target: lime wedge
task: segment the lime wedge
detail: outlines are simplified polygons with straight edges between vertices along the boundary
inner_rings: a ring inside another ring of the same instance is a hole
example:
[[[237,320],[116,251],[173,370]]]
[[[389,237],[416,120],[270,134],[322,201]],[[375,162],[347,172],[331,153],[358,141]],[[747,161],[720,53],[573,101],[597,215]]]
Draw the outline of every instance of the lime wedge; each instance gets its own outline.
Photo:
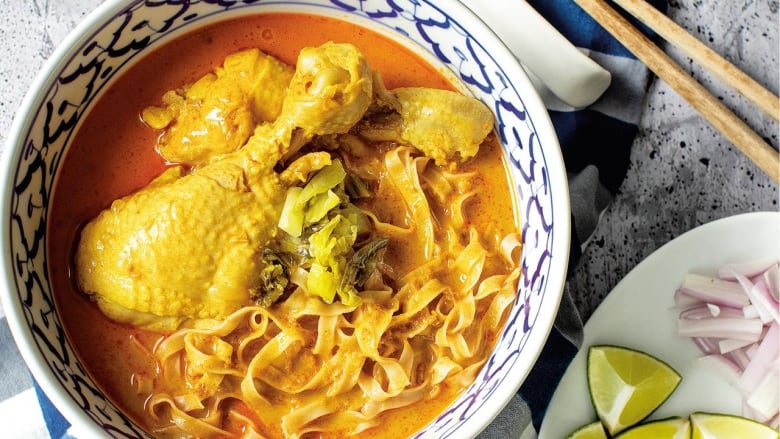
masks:
[[[758,439],[778,439],[778,431],[765,424],[743,417],[734,415],[697,412],[690,415],[690,419],[692,426],[692,439],[741,439],[745,438]]]
[[[566,439],[608,439],[602,423],[600,421],[596,421],[591,423],[584,425],[573,432],[566,437]]]
[[[591,400],[597,415],[612,436],[629,427],[642,421],[664,402],[680,383],[681,377],[674,369],[660,360],[646,353],[623,347],[601,345],[589,347],[587,362],[587,377]]]
[[[673,417],[639,424],[626,430],[615,436],[615,439],[690,439],[690,423],[688,419],[679,417]]]

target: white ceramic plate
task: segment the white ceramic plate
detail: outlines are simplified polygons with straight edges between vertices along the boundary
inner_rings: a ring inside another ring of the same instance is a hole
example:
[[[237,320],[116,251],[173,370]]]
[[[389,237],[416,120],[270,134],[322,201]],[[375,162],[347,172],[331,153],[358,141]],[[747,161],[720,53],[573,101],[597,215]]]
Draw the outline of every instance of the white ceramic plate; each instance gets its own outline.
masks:
[[[539,439],[561,439],[581,425],[597,419],[590,402],[586,380],[586,356],[588,347],[595,344],[614,344],[642,350],[665,361],[682,375],[683,380],[674,393],[650,418],[657,419],[672,416],[686,416],[696,410],[741,414],[741,396],[719,374],[696,361],[701,354],[692,342],[676,335],[676,312],[672,309],[674,292],[687,272],[715,275],[718,267],[726,263],[771,255],[780,256],[780,212],[762,212],[734,216],[708,223],[684,234],[660,248],[638,265],[616,286],[590,318],[584,328],[583,346],[568,368],[554,394],[539,433]]]

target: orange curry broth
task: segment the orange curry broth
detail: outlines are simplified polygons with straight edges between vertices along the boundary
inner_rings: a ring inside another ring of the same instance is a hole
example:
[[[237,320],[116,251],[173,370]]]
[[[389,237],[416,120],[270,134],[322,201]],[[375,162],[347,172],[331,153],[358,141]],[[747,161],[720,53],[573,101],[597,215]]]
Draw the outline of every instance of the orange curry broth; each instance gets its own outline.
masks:
[[[52,201],[49,231],[49,258],[53,289],[64,327],[79,356],[93,378],[109,397],[135,421],[146,428],[152,427],[144,418],[144,396],[136,393],[136,376],[152,379],[156,365],[140,348],[138,342],[150,351],[161,335],[114,323],[104,317],[87,296],[78,291],[71,272],[73,255],[80,227],[110,205],[112,201],[144,186],[165,169],[167,163],[154,151],[158,132],[144,125],[139,116],[141,110],[150,105],[159,105],[164,92],[194,81],[220,64],[229,53],[255,46],[293,66],[302,47],[319,45],[327,41],[354,43],[366,56],[372,68],[380,71],[388,89],[404,86],[422,86],[453,89],[446,78],[417,56],[384,37],[360,27],[330,18],[291,14],[275,14],[250,17],[216,24],[184,36],[154,51],[129,70],[111,86],[96,104],[77,133],[64,161]],[[467,166],[481,171],[474,184],[484,189],[469,206],[470,211],[479,213],[474,221],[483,225],[500,223],[507,231],[515,228],[505,170],[497,142],[486,142],[477,158]],[[392,421],[381,423],[382,427],[365,433],[365,437],[397,437],[409,435],[432,420],[456,395],[445,391],[445,397],[396,411]],[[408,255],[385,255],[393,259],[408,259]]]

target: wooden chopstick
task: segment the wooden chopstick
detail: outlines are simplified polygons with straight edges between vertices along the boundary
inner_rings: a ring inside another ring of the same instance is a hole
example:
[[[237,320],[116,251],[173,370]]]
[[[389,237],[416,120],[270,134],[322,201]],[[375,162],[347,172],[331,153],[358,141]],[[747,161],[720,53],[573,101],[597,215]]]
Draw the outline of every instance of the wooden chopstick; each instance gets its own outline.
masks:
[[[723,82],[741,94],[774,119],[780,122],[780,98],[765,88],[730,62],[711,49],[644,0],[612,0],[617,4],[646,25],[666,40],[674,45],[686,55],[701,65]]]
[[[715,97],[640,31],[633,27],[625,18],[612,8],[603,0],[573,0],[597,22],[609,32],[661,79],[685,99],[696,110],[761,169],[776,182],[780,182],[780,154],[759,135]],[[653,28],[652,24],[644,23]]]

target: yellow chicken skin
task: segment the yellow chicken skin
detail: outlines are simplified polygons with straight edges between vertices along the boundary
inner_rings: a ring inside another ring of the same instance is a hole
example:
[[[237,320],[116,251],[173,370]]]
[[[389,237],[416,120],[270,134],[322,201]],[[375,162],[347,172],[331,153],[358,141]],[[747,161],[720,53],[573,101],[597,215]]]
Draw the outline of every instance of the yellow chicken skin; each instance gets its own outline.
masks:
[[[401,139],[417,148],[427,156],[433,158],[437,164],[444,164],[450,161],[463,161],[477,154],[479,146],[492,128],[493,116],[489,109],[479,101],[451,91],[426,88],[400,88],[393,91],[401,105],[400,113],[402,120]]]
[[[390,114],[382,114],[379,109],[380,117],[374,117],[357,128],[360,135],[375,141],[393,141],[413,146],[440,165],[466,160],[477,154],[480,145],[493,126],[493,115],[485,105],[477,100],[452,91],[418,87],[399,88],[388,92],[380,87],[375,87],[375,92],[379,106],[394,111]]]
[[[230,55],[225,59],[222,66],[182,89],[169,91],[163,97],[164,107],[147,107],[142,113],[142,119],[151,127],[157,129],[167,129],[158,141],[157,148],[160,155],[170,162],[192,165],[203,165],[216,156],[237,150],[247,141],[258,123],[273,121],[278,117],[293,74],[293,68],[275,58],[256,49],[248,49]]]
[[[285,178],[273,170],[277,163],[291,156],[315,136],[344,133],[360,120],[372,100],[372,74],[362,54],[352,45],[327,43],[319,47],[302,49],[278,117],[273,122],[257,125],[245,145],[233,152],[214,154],[213,149],[203,153],[208,163],[186,174],[181,166],[171,168],[141,190],[116,201],[83,229],[76,253],[77,282],[82,290],[92,295],[103,312],[111,319],[158,331],[171,331],[188,319],[192,325],[207,324],[212,319],[222,319],[239,308],[252,303],[252,294],[259,287],[263,248],[276,234],[277,224],[287,187],[295,182],[296,176]],[[290,166],[298,177],[309,167],[316,168],[327,164],[319,152],[315,159],[302,157]]]

